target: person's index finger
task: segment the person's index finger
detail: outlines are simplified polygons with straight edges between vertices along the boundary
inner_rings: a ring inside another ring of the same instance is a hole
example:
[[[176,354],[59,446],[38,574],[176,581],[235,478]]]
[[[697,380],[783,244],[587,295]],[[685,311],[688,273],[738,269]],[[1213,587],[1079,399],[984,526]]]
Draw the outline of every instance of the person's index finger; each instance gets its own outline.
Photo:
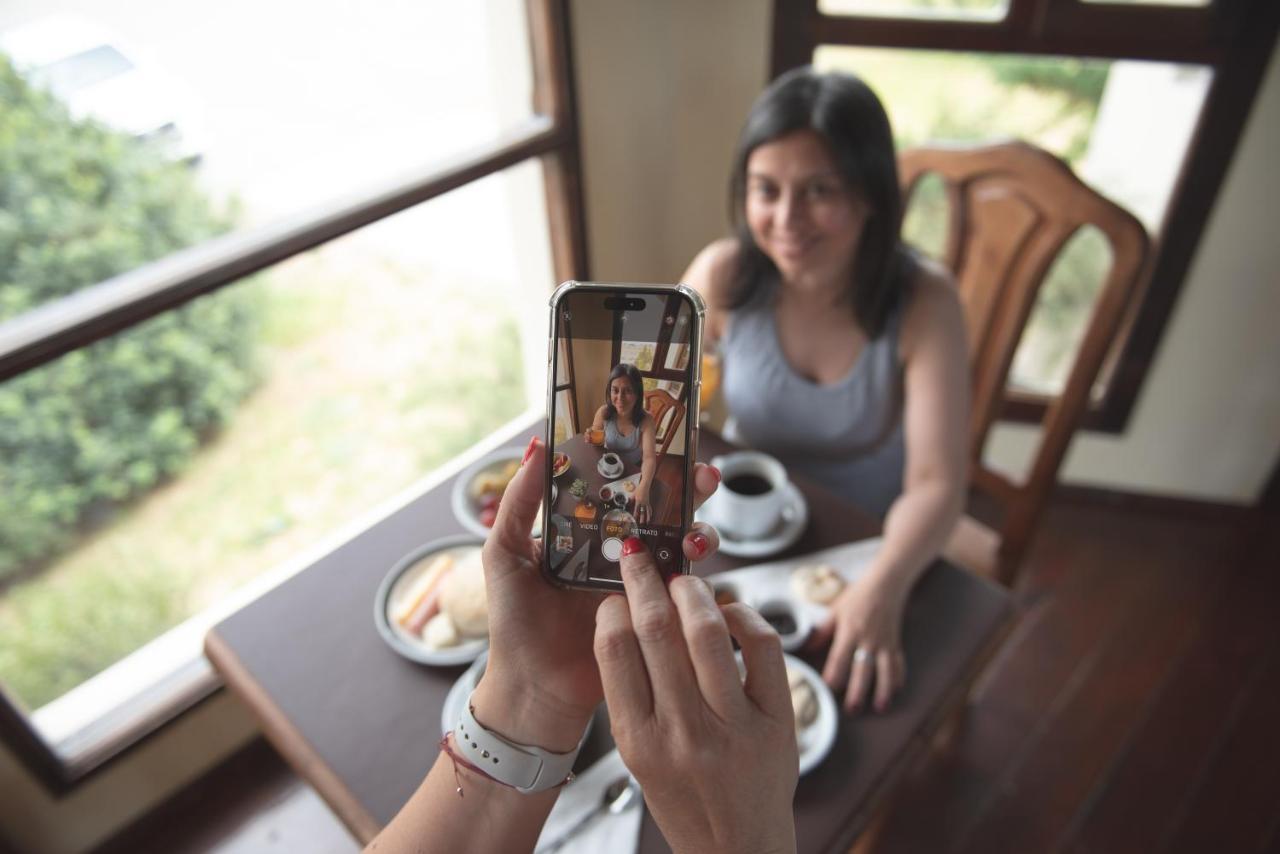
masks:
[[[757,611],[742,603],[733,603],[721,609],[731,634],[739,643],[747,673],[744,689],[745,693],[758,707],[771,716],[782,719],[794,716],[784,656],[778,635]]]
[[[679,613],[681,625],[698,685],[707,704],[721,719],[731,720],[744,704],[743,688],[727,625],[707,583],[696,576],[680,576],[670,583],[670,593]]]
[[[503,548],[514,552],[526,549],[534,519],[543,499],[544,474],[543,467],[546,457],[546,446],[540,438],[534,437],[531,441],[522,465],[508,484],[502,495],[490,539],[495,541]]]
[[[649,673],[657,705],[670,704],[678,708],[687,708],[697,698],[697,682],[681,630],[679,614],[669,595],[666,584],[651,555],[639,539],[633,537],[626,540],[620,564],[632,625]]]
[[[626,598],[619,596],[606,596],[597,609],[593,651],[600,673],[601,681],[612,724],[619,731],[640,729],[653,710],[653,697],[644,660],[633,631]]]

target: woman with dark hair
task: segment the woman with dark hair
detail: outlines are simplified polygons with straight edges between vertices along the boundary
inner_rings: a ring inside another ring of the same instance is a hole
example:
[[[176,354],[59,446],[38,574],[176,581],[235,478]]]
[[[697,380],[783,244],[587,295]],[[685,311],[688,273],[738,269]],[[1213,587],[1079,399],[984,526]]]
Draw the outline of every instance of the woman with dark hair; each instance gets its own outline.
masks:
[[[657,461],[655,424],[644,408],[644,388],[639,370],[631,364],[619,362],[610,373],[605,390],[606,403],[597,410],[592,426],[594,430],[603,431],[605,448],[617,454],[628,469],[640,468],[641,476],[634,495],[636,521],[642,524],[647,523],[651,517],[650,492]]]
[[[890,123],[877,97],[859,78],[846,74],[820,74],[806,68],[789,72],[770,85],[753,106],[740,137],[729,189],[735,236],[712,243],[697,256],[684,277],[707,301],[706,337],[721,352],[729,438],[767,452],[884,519],[883,545],[870,568],[833,603],[830,619],[816,633],[814,644],[832,643],[822,674],[852,712],[869,699],[882,711],[906,677],[901,635],[903,609],[913,584],[944,546],[962,509],[966,485],[966,432],[969,401],[965,330],[959,299],[948,273],[907,249],[899,235],[903,211]]]

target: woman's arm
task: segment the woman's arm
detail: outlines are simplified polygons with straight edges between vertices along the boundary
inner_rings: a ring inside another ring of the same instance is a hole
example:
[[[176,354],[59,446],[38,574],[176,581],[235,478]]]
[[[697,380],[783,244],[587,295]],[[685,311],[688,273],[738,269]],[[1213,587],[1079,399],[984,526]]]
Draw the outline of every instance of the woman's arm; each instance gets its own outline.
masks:
[[[595,414],[592,426],[592,429],[603,430],[605,425],[605,417],[607,409],[607,405],[603,405],[598,408]]]
[[[940,552],[962,510],[967,480],[967,432],[969,413],[969,379],[963,315],[955,290],[943,272],[926,271],[918,280],[902,332],[905,393],[904,427],[906,454],[903,492],[889,508],[884,525],[882,546],[868,572],[840,598],[836,610],[844,613],[824,628],[827,636],[834,636],[823,677],[837,689],[847,686],[844,705],[851,710],[861,705],[874,676],[876,708],[882,710],[905,679],[905,663],[901,648],[901,618],[909,594],[919,576]]]
[[[534,745],[554,753],[573,751],[603,693],[592,649],[599,595],[553,587],[539,571],[540,547],[528,534],[543,497],[545,445],[534,437],[520,469],[507,488],[483,552],[490,635],[489,664],[473,697],[474,717],[485,728],[519,744]],[[531,851],[560,789],[525,795],[468,768],[441,751],[419,789],[366,850],[382,852],[482,852]],[[682,544],[690,561],[713,555],[718,541],[714,530],[698,522]],[[700,505],[718,486],[719,478],[710,467],[699,463],[694,472],[695,506]],[[404,746],[429,756],[433,743]]]
[[[657,463],[656,440],[656,427],[655,420],[650,416],[646,415],[641,425],[641,444],[642,452],[641,475],[637,490],[637,519],[642,523],[649,523],[652,513],[652,509],[649,505],[649,497]],[[642,504],[646,508],[642,514],[640,509]]]
[[[704,343],[715,344],[723,334],[729,313],[727,305],[738,263],[738,244],[734,238],[723,238],[706,246],[694,259],[680,280],[693,288],[702,296],[707,308],[704,325]]]

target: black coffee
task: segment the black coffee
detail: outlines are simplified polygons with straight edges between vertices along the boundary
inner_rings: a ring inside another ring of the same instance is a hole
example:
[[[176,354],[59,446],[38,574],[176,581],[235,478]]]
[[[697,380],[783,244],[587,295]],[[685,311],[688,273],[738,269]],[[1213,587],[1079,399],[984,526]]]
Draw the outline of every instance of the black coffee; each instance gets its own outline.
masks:
[[[761,475],[747,473],[731,476],[725,482],[725,487],[738,494],[751,496],[764,494],[772,489],[772,483]]]

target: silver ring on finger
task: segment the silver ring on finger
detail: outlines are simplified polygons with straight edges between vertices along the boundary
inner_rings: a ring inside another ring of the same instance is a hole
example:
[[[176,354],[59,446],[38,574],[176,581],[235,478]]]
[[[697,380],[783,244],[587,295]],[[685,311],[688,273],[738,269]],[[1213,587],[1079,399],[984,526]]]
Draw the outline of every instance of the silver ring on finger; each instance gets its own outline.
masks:
[[[853,659],[855,663],[865,662],[870,657],[870,651],[863,647],[857,647],[853,655]]]

